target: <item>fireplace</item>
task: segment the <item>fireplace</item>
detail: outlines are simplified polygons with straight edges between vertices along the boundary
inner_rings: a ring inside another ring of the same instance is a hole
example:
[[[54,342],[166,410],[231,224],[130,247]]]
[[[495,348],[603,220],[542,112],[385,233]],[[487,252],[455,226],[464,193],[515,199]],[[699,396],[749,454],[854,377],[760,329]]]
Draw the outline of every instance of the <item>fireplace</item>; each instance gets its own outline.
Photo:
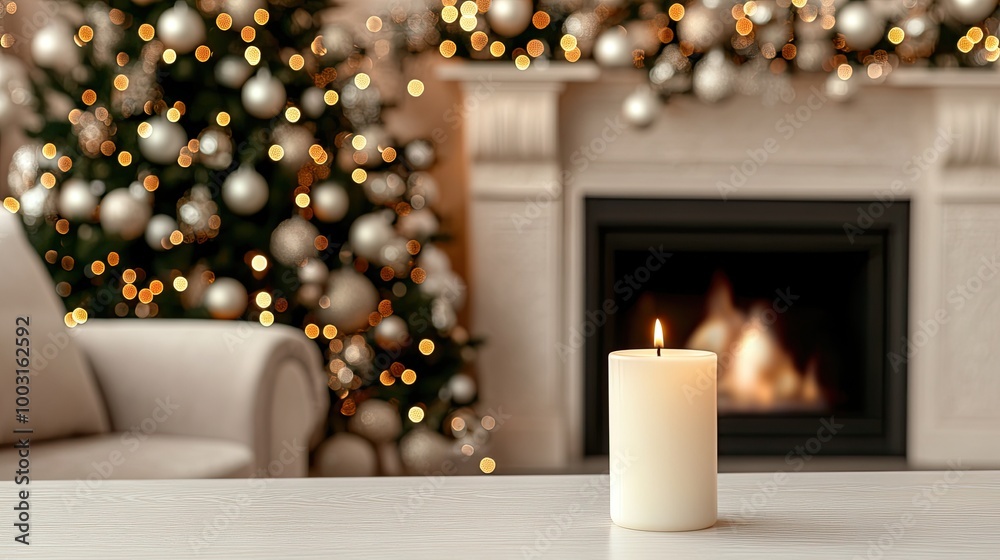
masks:
[[[907,202],[790,201],[622,199],[592,197],[585,200],[585,313],[593,336],[585,337],[584,450],[587,455],[607,454],[607,353],[614,350],[650,346],[651,325],[656,317],[664,321],[667,346],[711,350],[719,355],[719,452],[725,454],[784,455],[816,434],[825,421],[844,426],[814,453],[836,455],[903,455],[905,446],[906,364],[890,361],[890,345],[906,335],[909,211]]]

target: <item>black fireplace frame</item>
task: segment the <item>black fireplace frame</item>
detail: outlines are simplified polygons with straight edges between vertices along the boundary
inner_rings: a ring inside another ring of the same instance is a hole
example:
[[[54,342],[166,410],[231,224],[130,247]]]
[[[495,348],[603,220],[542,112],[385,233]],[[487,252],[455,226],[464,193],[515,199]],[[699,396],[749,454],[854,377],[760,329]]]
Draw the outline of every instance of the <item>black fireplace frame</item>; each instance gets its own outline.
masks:
[[[818,443],[809,441],[828,418],[819,416],[785,417],[719,417],[719,453],[731,455],[787,455],[810,444],[809,455],[906,455],[907,364],[890,365],[887,349],[906,335],[908,317],[909,201],[881,202],[877,200],[753,200],[651,199],[588,197],[585,201],[585,252],[584,289],[586,310],[599,309],[605,299],[614,297],[609,270],[613,270],[609,240],[633,232],[715,232],[738,244],[749,236],[765,233],[783,233],[793,245],[798,235],[814,244],[821,239],[844,241],[849,232],[855,236],[853,246],[870,252],[872,276],[868,281],[880,283],[881,305],[870,305],[871,317],[883,319],[867,363],[875,375],[868,377],[866,413],[857,417],[837,416],[834,421],[843,425],[835,437]],[[586,455],[606,455],[608,446],[607,405],[607,349],[613,347],[608,323],[584,342],[584,450]]]

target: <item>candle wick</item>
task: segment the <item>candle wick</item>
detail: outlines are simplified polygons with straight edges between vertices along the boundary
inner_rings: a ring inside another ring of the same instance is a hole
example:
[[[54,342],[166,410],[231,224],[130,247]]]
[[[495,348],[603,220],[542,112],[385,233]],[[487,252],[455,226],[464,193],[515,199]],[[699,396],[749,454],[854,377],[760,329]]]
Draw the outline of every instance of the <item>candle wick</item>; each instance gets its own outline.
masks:
[[[656,351],[658,358],[661,354],[661,348],[657,347],[656,350]]]

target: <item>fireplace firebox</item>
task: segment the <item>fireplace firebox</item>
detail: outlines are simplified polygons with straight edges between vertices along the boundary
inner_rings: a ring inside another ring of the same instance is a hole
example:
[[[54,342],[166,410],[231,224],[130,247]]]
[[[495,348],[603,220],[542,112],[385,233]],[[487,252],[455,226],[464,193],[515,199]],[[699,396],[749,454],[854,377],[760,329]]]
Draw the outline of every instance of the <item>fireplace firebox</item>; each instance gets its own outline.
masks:
[[[585,308],[600,319],[585,342],[585,450],[588,455],[606,454],[608,438],[607,354],[612,350],[651,346],[651,327],[656,317],[665,322],[667,346],[711,350],[718,354],[719,450],[721,454],[784,455],[822,435],[807,451],[812,454],[843,455],[904,455],[905,449],[906,364],[889,361],[888,348],[906,335],[909,207],[906,201],[745,201],[588,198],[585,203],[586,237]]]

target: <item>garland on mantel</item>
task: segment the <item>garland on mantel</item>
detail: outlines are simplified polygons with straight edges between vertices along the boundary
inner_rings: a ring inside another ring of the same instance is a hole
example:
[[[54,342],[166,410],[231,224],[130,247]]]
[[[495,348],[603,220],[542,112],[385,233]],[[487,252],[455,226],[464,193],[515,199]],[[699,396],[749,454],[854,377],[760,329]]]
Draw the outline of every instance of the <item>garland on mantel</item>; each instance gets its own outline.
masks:
[[[469,1],[444,0],[433,10],[441,36],[436,42],[441,56],[509,60],[520,70],[555,60],[577,61],[590,57],[603,67],[632,67],[648,73],[649,81],[624,101],[623,114],[634,125],[643,126],[653,122],[659,101],[673,94],[691,94],[708,103],[719,102],[734,94],[759,95],[767,105],[785,98],[791,87],[788,76],[795,71],[828,73],[827,94],[839,101],[851,97],[863,83],[880,83],[897,68],[908,66],[953,67],[984,67],[1000,58],[996,0],[877,0],[862,1],[826,0],[701,0],[690,2],[627,0],[588,1],[584,0],[487,0]]]

